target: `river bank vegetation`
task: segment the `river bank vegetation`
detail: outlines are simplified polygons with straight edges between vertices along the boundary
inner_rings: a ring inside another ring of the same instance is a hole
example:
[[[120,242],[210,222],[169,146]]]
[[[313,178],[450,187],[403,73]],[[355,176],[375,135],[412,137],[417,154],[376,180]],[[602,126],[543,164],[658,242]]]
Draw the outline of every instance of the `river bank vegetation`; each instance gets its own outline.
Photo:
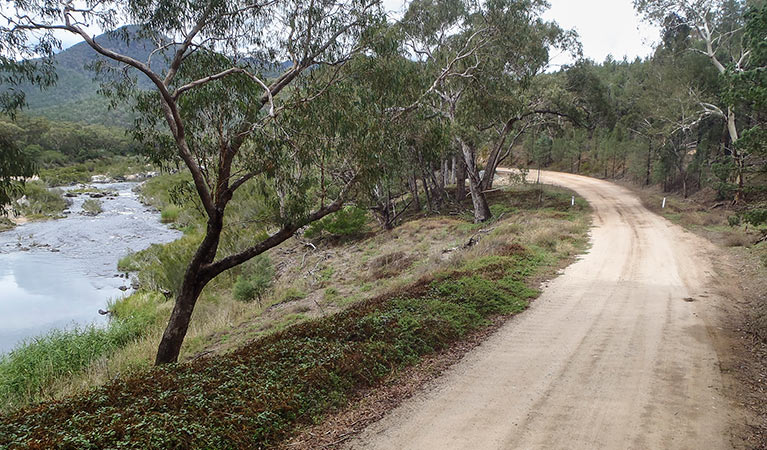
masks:
[[[287,247],[268,253],[275,276],[260,301],[238,299],[231,278],[211,285],[203,297],[182,360],[191,362],[159,371],[151,368],[151,351],[168,317],[170,302],[161,295],[143,291],[109,307],[116,319],[104,330],[87,329],[58,334],[17,350],[0,366],[0,385],[5,386],[6,410],[16,408],[33,399],[43,400],[90,390],[95,385],[106,384],[105,390],[82,394],[107,401],[125,387],[143,385],[146,390],[134,398],[141,405],[144,398],[177,398],[160,386],[172,378],[180,389],[192,388],[184,380],[204,381],[200,367],[230,367],[208,381],[214,384],[222,402],[242,397],[239,386],[226,381],[229,375],[253,381],[252,376],[264,381],[248,385],[260,386],[259,401],[246,407],[260,410],[246,432],[236,434],[241,445],[269,445],[288,435],[292,424],[319,421],[328,408],[344,406],[358,389],[373,385],[473,331],[488,325],[488,318],[520,312],[536,294],[537,281],[552,274],[586,247],[589,220],[588,209],[581,199],[571,207],[570,192],[557,188],[520,185],[496,191],[489,200],[500,220],[476,226],[470,216],[408,216],[403,225],[392,231],[379,230],[340,238],[327,234],[312,241],[292,240]],[[159,422],[142,431],[125,415],[129,433],[94,439],[97,433],[70,422],[64,435],[103,445],[118,445],[123,441],[141,442],[166,433]],[[33,420],[27,411],[6,415],[0,433],[9,442],[34,443],[41,435],[19,421]],[[179,445],[216,445],[221,443],[221,428],[232,425],[225,417],[223,422],[189,422],[198,432],[180,437]],[[49,409],[33,419],[41,426],[59,414]],[[136,380],[116,387],[112,381],[119,375],[119,380]],[[40,445],[64,444],[42,439]],[[350,342],[347,333],[358,336]],[[95,423],[89,419],[78,423]]]

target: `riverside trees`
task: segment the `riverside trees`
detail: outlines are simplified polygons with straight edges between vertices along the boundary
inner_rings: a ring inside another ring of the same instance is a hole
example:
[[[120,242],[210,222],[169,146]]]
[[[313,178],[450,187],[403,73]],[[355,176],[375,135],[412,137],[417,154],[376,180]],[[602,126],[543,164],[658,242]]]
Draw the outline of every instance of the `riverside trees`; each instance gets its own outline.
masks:
[[[301,227],[340,209],[356,183],[370,166],[371,152],[360,151],[359,136],[369,129],[357,122],[353,133],[340,132],[349,130],[342,107],[332,111],[312,111],[312,103],[337,85],[342,66],[366,47],[366,41],[381,18],[379,0],[335,1],[331,0],[197,1],[97,1],[85,3],[66,0],[50,2],[18,0],[4,9],[0,36],[7,54],[49,58],[60,44],[57,33],[66,32],[80,37],[105,59],[99,69],[110,76],[104,90],[117,102],[128,101],[140,114],[133,135],[144,144],[150,157],[163,162],[179,158],[191,173],[195,190],[206,217],[206,232],[186,270],[167,328],[158,347],[156,363],[176,362],[197,299],[207,283],[222,272],[243,263],[288,239]],[[257,233],[250,244],[222,256],[218,246],[226,227],[226,209],[235,192],[247,183],[259,183],[267,193],[270,224],[275,228]],[[132,36],[118,26],[123,23],[136,23],[136,33],[156,44],[144,62],[101,45],[87,30],[91,25],[129,41]],[[337,129],[307,126],[319,112]],[[152,91],[134,90],[138,76],[150,80]],[[26,63],[12,62],[22,74]],[[289,60],[285,67],[273,62]]]
[[[392,226],[399,215],[391,194],[410,191],[413,203],[420,205],[419,180],[430,208],[448,199],[444,186],[455,177],[459,200],[463,200],[464,179],[468,177],[477,222],[491,217],[485,197],[496,168],[510,153],[509,135],[520,136],[527,118],[551,112],[541,108],[540,98],[529,94],[532,81],[548,62],[548,47],[572,45],[572,36],[539,18],[546,4],[543,0],[415,1],[399,26],[387,25],[378,0],[146,1],[97,0],[92,2],[15,0],[2,10],[0,37],[6,72],[22,77],[5,81],[47,83],[51,80],[33,74],[49,74],[52,54],[60,45],[60,32],[78,36],[103,58],[95,65],[102,78],[102,91],[116,105],[129,105],[138,116],[131,133],[155,163],[182,163],[191,173],[192,188],[205,220],[205,233],[186,269],[155,359],[157,364],[176,362],[196,303],[204,287],[217,276],[284,242],[306,225],[341,209],[350,196],[361,194],[368,198],[384,226]],[[236,248],[221,245],[228,232],[244,225],[227,222],[227,209],[234,194],[246,184],[261,193],[257,225]],[[91,26],[107,32],[111,43],[139,38],[154,45],[141,59],[109,46],[89,32]],[[24,102],[21,93],[5,102],[14,107]],[[489,149],[484,175],[480,167],[482,150]]]
[[[419,62],[431,81],[423,93],[400,113],[421,108],[445,123],[449,128],[454,148],[452,155],[459,158],[457,174],[453,176],[457,183],[456,195],[460,201],[464,194],[464,179],[468,178],[475,222],[487,221],[491,215],[485,196],[486,191],[491,187],[496,168],[508,157],[515,138],[508,142],[510,134],[519,136],[525,128],[524,120],[541,114],[560,113],[546,108],[542,99],[530,94],[531,81],[547,67],[550,48],[577,49],[574,33],[564,31],[555,23],[543,21],[540,16],[547,6],[544,0],[491,0],[486,2],[415,0],[410,5],[400,25],[406,50]],[[480,148],[485,145],[489,148],[485,155],[484,172],[480,166]],[[448,153],[444,156],[443,175],[448,172]]]

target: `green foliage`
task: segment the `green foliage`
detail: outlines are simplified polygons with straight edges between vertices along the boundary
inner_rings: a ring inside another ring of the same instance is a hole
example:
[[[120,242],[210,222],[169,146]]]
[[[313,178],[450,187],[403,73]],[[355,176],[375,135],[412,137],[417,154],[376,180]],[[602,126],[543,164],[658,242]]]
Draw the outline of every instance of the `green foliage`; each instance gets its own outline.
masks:
[[[324,218],[310,224],[305,232],[305,236],[309,238],[313,238],[320,235],[324,232],[334,236],[348,236],[357,235],[363,232],[368,221],[367,211],[355,206],[348,206]]]
[[[37,338],[29,340],[0,358],[0,399],[4,407],[29,403],[31,399],[38,399],[38,392],[40,388],[49,384],[52,380],[80,371],[99,358],[109,354],[131,342],[144,334],[149,326],[155,323],[157,318],[156,307],[159,298],[142,292],[110,305],[113,317],[105,328],[95,325],[67,330],[55,330]]]
[[[24,190],[24,196],[16,201],[16,207],[24,216],[39,217],[57,217],[67,208],[69,203],[63,196],[63,192],[58,189],[49,189],[42,183],[38,181],[34,181],[25,183]]]
[[[26,115],[19,115],[12,119],[0,115],[0,134],[6,135],[31,158],[44,168],[53,167],[58,165],[84,162],[90,160],[135,154],[136,146],[126,134],[124,129],[99,125],[92,125],[63,121],[58,122],[39,117],[33,117]]]
[[[285,302],[289,302],[299,300],[305,298],[307,294],[302,290],[298,288],[294,287],[289,287],[281,294],[280,299],[280,303]]]
[[[155,244],[144,250],[122,258],[118,263],[118,270],[126,272],[136,272],[139,283],[143,288],[160,291],[168,291],[174,294],[178,293],[189,262],[193,256],[202,237],[197,232],[186,234],[176,241],[166,244]]]
[[[758,226],[767,224],[767,209],[756,208],[742,213],[741,214],[743,222],[750,224],[754,226]]]
[[[25,153],[21,152],[11,137],[5,134],[0,129],[0,213],[6,214],[5,207],[11,203],[12,199],[18,196],[23,190],[24,186],[22,182],[18,181],[18,177],[31,177],[35,171],[35,166],[32,160],[29,159]]]
[[[233,295],[235,299],[242,301],[251,301],[257,298],[260,302],[262,297],[271,286],[274,276],[274,269],[268,256],[262,254],[248,262],[246,268],[246,273],[240,274],[237,278],[233,286]]]
[[[179,206],[175,205],[168,205],[161,210],[161,223],[172,223],[177,221],[181,210]]]
[[[118,379],[105,386],[61,402],[48,404],[0,417],[0,441],[22,447],[41,441],[52,447],[72,445],[82,448],[130,448],[149,446],[168,448],[254,448],[275,446],[296,424],[317,422],[329,409],[343,406],[356,391],[373,387],[400,369],[418,362],[422,357],[445,348],[463,336],[486,325],[493,316],[521,311],[535,293],[523,283],[539,266],[541,260],[517,245],[501,256],[476,263],[477,272],[468,275],[462,270],[444,273],[432,283],[414,285],[395,298],[381,298],[360,302],[333,316],[304,321],[262,338],[230,354],[196,360],[186,364],[161,366],[131,377]],[[297,317],[289,322],[301,321],[304,317]]]
[[[97,199],[88,199],[83,202],[82,208],[84,213],[88,215],[95,216],[103,212],[102,206],[102,202]]]

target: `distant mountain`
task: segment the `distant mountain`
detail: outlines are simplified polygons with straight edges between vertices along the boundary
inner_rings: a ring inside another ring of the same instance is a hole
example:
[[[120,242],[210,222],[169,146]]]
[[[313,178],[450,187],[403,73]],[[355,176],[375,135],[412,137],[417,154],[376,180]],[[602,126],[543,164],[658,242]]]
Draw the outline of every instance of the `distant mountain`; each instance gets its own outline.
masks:
[[[132,122],[131,112],[127,110],[109,110],[107,100],[97,93],[100,84],[94,80],[95,73],[87,68],[97,61],[105,59],[83,41],[70,47],[55,55],[58,79],[56,85],[44,90],[29,86],[25,87],[28,105],[27,114],[43,116],[53,120],[61,120],[99,124],[129,126]],[[127,41],[104,33],[94,39],[105,47],[145,62],[155,46],[151,41],[136,37],[136,26],[126,26],[118,31],[131,37]],[[148,81],[144,77],[138,76],[142,86],[149,87]],[[155,64],[162,64],[162,56],[158,56]]]
[[[107,59],[94,51],[86,42],[81,42],[66,49],[55,55],[58,79],[55,85],[45,90],[29,86],[24,89],[27,95],[28,108],[27,113],[31,115],[43,116],[52,120],[108,125],[129,126],[133,123],[132,112],[126,109],[109,110],[107,100],[98,94],[99,82],[94,80],[95,73],[87,68],[95,62]],[[154,43],[147,39],[138,37],[136,26],[128,25],[116,31],[122,36],[128,36],[127,40],[107,34],[99,35],[94,39],[105,47],[141,61],[147,61],[150,54],[156,47]],[[161,70],[165,62],[163,55],[154,55],[152,61],[153,70]],[[137,74],[139,86],[148,89],[152,87],[151,82],[143,75]],[[290,63],[281,63],[270,76],[275,76],[290,67]],[[174,51],[171,46],[166,52]]]

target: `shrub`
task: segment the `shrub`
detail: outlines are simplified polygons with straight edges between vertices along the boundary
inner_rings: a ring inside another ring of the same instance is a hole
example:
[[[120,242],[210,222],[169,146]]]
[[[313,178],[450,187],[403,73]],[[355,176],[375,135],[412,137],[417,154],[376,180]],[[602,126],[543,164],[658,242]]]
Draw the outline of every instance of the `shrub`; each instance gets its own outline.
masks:
[[[309,238],[313,238],[319,236],[323,231],[331,235],[338,236],[347,236],[356,235],[362,233],[368,220],[367,211],[355,206],[347,206],[339,211],[309,225],[304,235]]]
[[[55,216],[61,214],[62,211],[68,207],[69,203],[63,196],[62,190],[56,189],[47,189],[44,184],[38,181],[33,181],[25,184],[24,190],[25,194],[24,198],[17,200],[17,205],[22,214],[29,216]]]
[[[767,209],[751,209],[753,210],[746,211],[742,213],[742,218],[743,222],[750,224],[754,226],[759,226],[767,223]]]
[[[171,223],[176,222],[181,211],[181,208],[175,205],[168,205],[162,209],[161,214],[161,223]]]
[[[249,274],[242,274],[238,276],[233,287],[233,294],[234,298],[240,301],[251,301],[256,299],[260,302],[263,295],[271,286],[274,275],[274,271],[270,260],[267,255],[262,254],[252,259],[247,267]]]
[[[82,209],[84,214],[88,215],[95,216],[103,212],[102,202],[96,199],[88,199],[83,202]]]
[[[728,216],[728,223],[730,227],[735,227],[740,225],[741,224],[741,220],[740,216],[736,215],[732,215],[734,216]]]
[[[176,295],[181,285],[188,264],[197,248],[202,237],[197,233],[184,234],[180,239],[167,244],[154,244],[146,249],[122,258],[118,262],[118,270],[123,271],[137,272],[137,277],[141,286],[152,290],[169,291]]]

